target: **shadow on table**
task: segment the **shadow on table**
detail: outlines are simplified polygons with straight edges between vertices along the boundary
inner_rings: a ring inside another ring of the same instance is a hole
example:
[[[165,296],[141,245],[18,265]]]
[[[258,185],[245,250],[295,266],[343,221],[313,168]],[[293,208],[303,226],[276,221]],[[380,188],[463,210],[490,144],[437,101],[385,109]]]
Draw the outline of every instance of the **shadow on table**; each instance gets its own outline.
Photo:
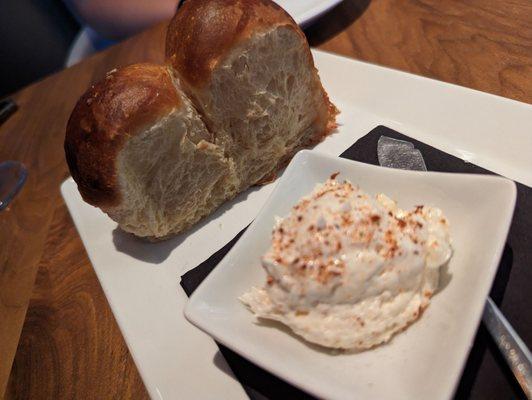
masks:
[[[481,323],[464,369],[462,376],[455,394],[455,399],[461,399],[470,398],[482,364],[486,361],[486,350],[488,350],[500,370],[504,375],[507,382],[511,383],[513,391],[517,398],[526,398],[519,385],[515,379],[511,370],[499,350],[495,342],[486,328],[483,323]],[[512,248],[506,244],[490,295],[493,301],[500,307],[510,275],[514,256]]]
[[[137,237],[124,231],[117,226],[113,232],[113,242],[117,251],[127,254],[139,260],[154,264],[160,264],[166,260],[175,248],[181,245],[188,237],[192,235],[212,221],[220,217],[235,205],[246,200],[249,195],[262,187],[256,186],[240,194],[231,201],[225,203],[212,214],[202,220],[184,233],[159,242],[151,242]]]
[[[344,0],[330,11],[310,25],[304,30],[310,45],[313,46],[318,46],[343,31],[363,14],[370,4],[371,0]]]

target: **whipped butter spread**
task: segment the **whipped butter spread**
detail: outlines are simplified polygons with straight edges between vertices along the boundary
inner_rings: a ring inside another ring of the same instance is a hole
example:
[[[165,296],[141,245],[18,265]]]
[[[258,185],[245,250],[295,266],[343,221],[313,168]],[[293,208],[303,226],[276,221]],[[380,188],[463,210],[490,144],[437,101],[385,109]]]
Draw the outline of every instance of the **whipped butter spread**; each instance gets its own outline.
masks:
[[[384,195],[370,196],[348,181],[338,182],[334,173],[324,184],[319,184],[310,195],[302,198],[285,218],[278,219],[273,230],[271,247],[262,258],[262,265],[268,275],[264,288],[253,288],[239,298],[259,317],[280,321],[306,340],[326,347],[355,350],[364,350],[385,342],[418,318],[429,303],[431,297],[438,288],[439,268],[449,260],[452,254],[449,233],[449,224],[442,211],[435,207],[418,206],[408,212],[398,208],[395,202]]]

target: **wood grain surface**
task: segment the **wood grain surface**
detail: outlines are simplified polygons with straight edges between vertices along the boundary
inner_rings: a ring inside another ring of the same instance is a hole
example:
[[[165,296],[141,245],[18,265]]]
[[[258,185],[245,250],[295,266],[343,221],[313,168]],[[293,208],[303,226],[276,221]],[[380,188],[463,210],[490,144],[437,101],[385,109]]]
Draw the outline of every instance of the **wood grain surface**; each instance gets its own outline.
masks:
[[[79,238],[70,219],[57,219],[59,215],[66,215],[67,211],[59,192],[60,183],[68,176],[63,149],[64,132],[67,120],[76,101],[92,82],[99,79],[111,68],[140,61],[163,61],[165,23],[151,30],[89,59],[84,62],[22,90],[13,96],[20,108],[0,129],[0,160],[13,159],[23,161],[29,170],[27,183],[11,206],[0,214],[0,353],[0,393],[4,394],[25,316],[26,322],[17,358],[13,366],[13,383],[5,394],[6,398],[58,398],[84,397],[83,392],[99,398],[109,398],[115,389],[126,394],[128,384],[135,382],[145,396],[144,390]],[[108,365],[114,354],[125,354],[126,361],[117,362],[111,371],[121,374],[119,379],[111,373],[113,381],[124,379],[125,385],[106,385],[97,397],[99,384],[110,383],[96,376],[102,365]],[[84,303],[91,313],[84,313],[85,307],[68,309],[69,302]],[[106,350],[98,353],[96,343]],[[75,309],[82,312],[73,319]],[[83,326],[76,323],[89,318]],[[47,270],[47,259],[53,269]],[[72,357],[70,361],[65,358],[68,353]],[[86,359],[80,354],[86,350]],[[110,325],[112,329],[100,330]]]
[[[23,161],[29,168],[29,181],[12,206],[0,214],[0,391],[8,399],[147,398],[147,395],[85,252],[59,193],[59,185],[68,175],[63,153],[64,128],[70,112],[78,97],[90,84],[114,67],[140,61],[162,61],[165,23],[14,94],[20,110],[0,128],[0,160],[14,159]],[[526,102],[532,103],[532,2],[528,0],[503,1],[499,0],[346,0],[307,30],[310,43],[325,50]],[[503,380],[488,376],[477,385],[487,385],[493,393],[508,398],[519,394]],[[467,393],[473,397],[481,390],[474,386]],[[483,362],[495,364],[488,354]]]

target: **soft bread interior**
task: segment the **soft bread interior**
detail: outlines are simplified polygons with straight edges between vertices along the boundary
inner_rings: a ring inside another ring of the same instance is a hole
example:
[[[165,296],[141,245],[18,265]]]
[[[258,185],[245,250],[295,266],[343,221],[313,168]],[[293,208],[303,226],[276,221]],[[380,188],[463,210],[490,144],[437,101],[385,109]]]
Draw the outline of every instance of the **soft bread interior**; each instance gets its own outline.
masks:
[[[188,90],[189,95],[211,131],[215,134],[215,143],[223,148],[227,157],[234,160],[240,179],[242,190],[274,172],[282,162],[291,156],[297,149],[310,144],[325,131],[328,120],[328,110],[324,100],[323,90],[312,61],[307,44],[292,26],[279,26],[268,31],[257,33],[236,48],[214,69],[209,84],[199,90]]]
[[[311,144],[326,134],[330,117],[328,100],[322,88],[307,45],[298,31],[288,25],[257,32],[234,48],[214,67],[208,83],[199,89],[194,89],[179,81],[179,71],[169,72],[176,90],[182,101],[172,111],[152,125],[128,139],[118,154],[116,167],[122,200],[117,207],[103,208],[124,230],[139,236],[154,239],[164,238],[187,229],[238,193],[273,173],[300,148]]]
[[[211,212],[228,198],[233,197],[236,191],[237,182],[233,163],[224,157],[223,151],[217,146],[207,141],[211,136],[196,112],[184,98],[184,106],[174,111],[154,125],[128,140],[117,159],[117,167],[123,200],[119,206],[104,210],[126,231],[153,239],[162,238],[186,229]]]

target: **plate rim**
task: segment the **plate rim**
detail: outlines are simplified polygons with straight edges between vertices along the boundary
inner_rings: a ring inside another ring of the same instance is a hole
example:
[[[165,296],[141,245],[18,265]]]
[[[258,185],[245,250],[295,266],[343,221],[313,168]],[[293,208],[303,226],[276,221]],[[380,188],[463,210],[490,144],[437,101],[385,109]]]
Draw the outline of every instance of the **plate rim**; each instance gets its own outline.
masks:
[[[313,22],[321,16],[345,0],[322,0],[320,3],[300,14],[301,15],[294,16],[294,19],[299,26],[303,29],[309,26]]]

